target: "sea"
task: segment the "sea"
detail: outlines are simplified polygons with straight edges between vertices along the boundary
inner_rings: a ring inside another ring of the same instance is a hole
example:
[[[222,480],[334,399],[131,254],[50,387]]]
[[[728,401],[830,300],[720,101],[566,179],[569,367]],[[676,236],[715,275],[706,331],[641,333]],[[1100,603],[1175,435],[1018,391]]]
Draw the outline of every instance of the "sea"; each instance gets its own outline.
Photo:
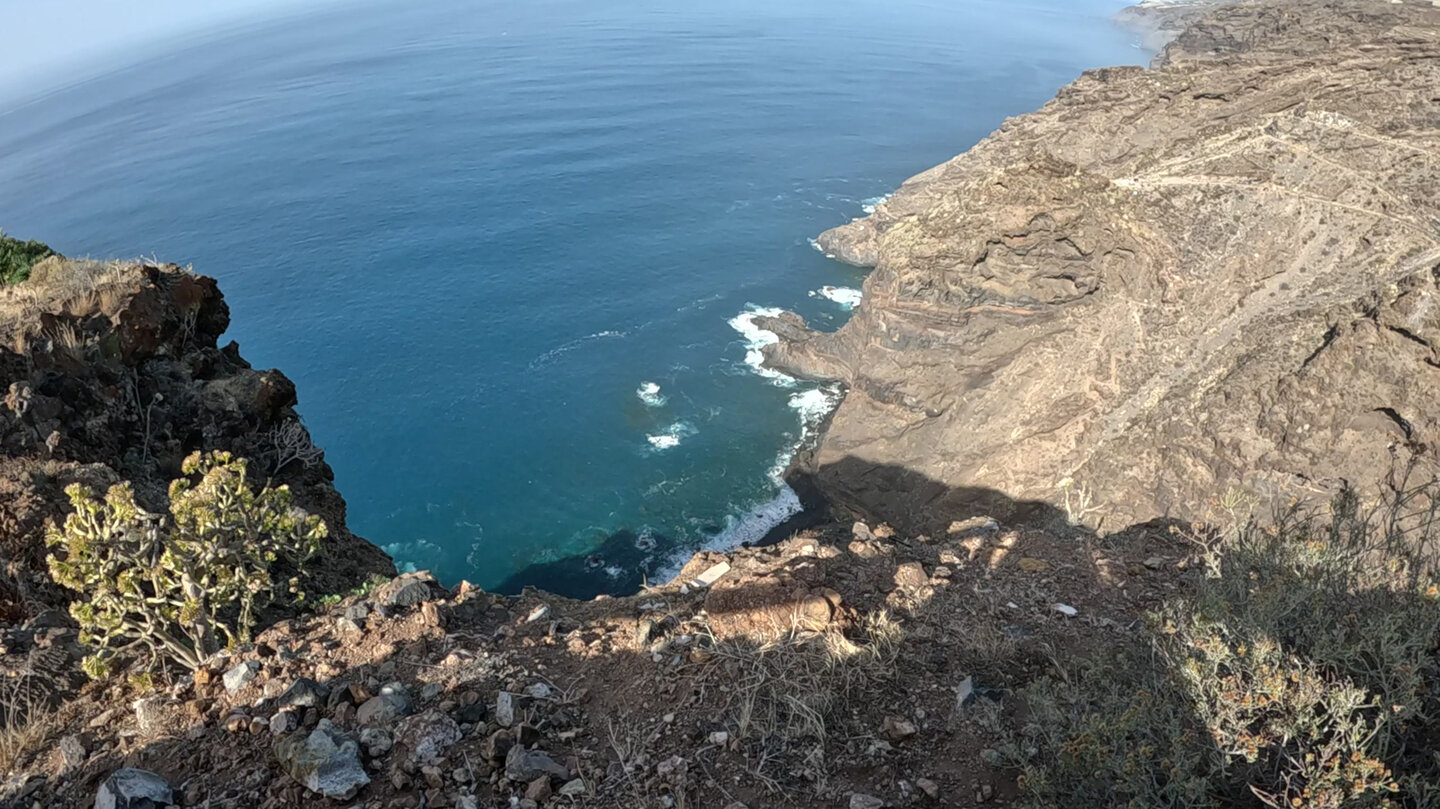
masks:
[[[828,259],[812,243],[819,232],[863,215],[908,177],[964,151],[1012,116],[1037,108],[1088,67],[1149,62],[1132,35],[1109,21],[1124,0],[388,0],[279,12],[128,49],[105,64],[0,98],[0,229],[80,257],[157,257],[218,278],[234,315],[230,335],[255,367],[280,369],[298,385],[302,417],[335,472],[352,530],[386,549],[401,566],[508,592],[530,583],[573,596],[628,592],[671,576],[693,551],[757,542],[801,508],[781,473],[841,394],[763,369],[759,349],[774,336],[755,327],[754,314],[789,308],[824,330],[839,328],[862,301],[863,272]]]

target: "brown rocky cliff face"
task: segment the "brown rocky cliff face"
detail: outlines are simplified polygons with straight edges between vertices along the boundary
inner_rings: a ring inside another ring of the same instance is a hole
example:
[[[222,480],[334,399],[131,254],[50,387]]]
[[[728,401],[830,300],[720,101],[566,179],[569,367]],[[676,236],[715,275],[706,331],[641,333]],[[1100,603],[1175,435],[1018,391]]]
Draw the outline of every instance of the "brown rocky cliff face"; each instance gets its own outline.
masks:
[[[298,506],[325,519],[331,534],[310,586],[312,592],[344,592],[374,574],[394,575],[394,567],[383,552],[346,529],[344,501],[332,485],[333,473],[320,455],[278,466],[276,431],[288,424],[302,445],[310,441],[295,412],[296,386],[280,372],[252,370],[234,343],[216,347],[229,322],[229,311],[214,279],[188,273],[173,265],[96,265],[55,259],[37,267],[35,277],[22,286],[0,289],[0,480],[0,555],[5,565],[0,580],[0,623],[22,620],[47,607],[62,606],[71,596],[51,583],[45,566],[44,523],[68,513],[63,487],[77,480],[100,490],[122,480],[130,481],[146,510],[164,513],[168,481],[181,476],[180,461],[193,451],[227,450],[250,460],[251,477],[290,485]]]
[[[769,324],[783,339],[766,352],[771,365],[805,376],[841,380],[851,387],[809,465],[822,489],[841,503],[909,526],[984,511],[1004,519],[1060,501],[1062,480],[1087,488],[1107,528],[1163,516],[1205,518],[1210,499],[1234,486],[1273,501],[1329,491],[1342,481],[1370,487],[1415,456],[1428,463],[1440,436],[1440,87],[1440,10],[1430,2],[1249,3],[1212,9],[1168,46],[1153,69],[1117,68],[1089,71],[1038,112],[1012,119],[969,152],[908,180],[874,215],[822,234],[821,247],[845,261],[874,268],[855,318],[835,335],[808,332],[794,315]]]

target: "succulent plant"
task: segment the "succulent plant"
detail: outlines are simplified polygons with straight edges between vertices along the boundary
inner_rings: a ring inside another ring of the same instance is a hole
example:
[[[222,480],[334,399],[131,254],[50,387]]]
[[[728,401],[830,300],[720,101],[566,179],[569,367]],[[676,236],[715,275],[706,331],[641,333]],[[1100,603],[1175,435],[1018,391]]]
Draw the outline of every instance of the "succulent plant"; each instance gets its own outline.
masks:
[[[92,490],[77,484],[66,489],[74,510],[59,527],[48,532],[49,565],[54,581],[82,595],[69,609],[81,627],[81,641],[95,649],[83,666],[92,677],[102,677],[121,662],[143,671],[159,670],[173,663],[192,670],[224,644],[247,643],[259,610],[281,598],[304,599],[299,580],[306,563],[318,553],[327,529],[321,520],[294,507],[287,486],[254,490],[247,483],[246,462],[223,452],[190,455],[182,466],[188,477],[171,482],[169,519],[139,509],[128,482],[111,487],[102,501]]]

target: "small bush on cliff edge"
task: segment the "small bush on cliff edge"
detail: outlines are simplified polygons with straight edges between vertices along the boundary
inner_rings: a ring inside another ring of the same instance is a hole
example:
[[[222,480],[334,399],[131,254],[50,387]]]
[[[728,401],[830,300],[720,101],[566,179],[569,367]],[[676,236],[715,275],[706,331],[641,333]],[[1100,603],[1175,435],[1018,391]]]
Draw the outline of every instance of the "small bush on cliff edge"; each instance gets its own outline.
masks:
[[[43,243],[34,240],[22,241],[7,236],[0,230],[0,285],[20,283],[28,277],[31,267],[37,262],[54,254],[53,250]]]
[[[252,490],[246,482],[246,463],[225,453],[195,454],[185,460],[184,471],[198,480],[179,479],[170,484],[170,520],[163,521],[138,509],[129,484],[113,486],[102,501],[84,486],[73,485],[66,490],[75,509],[60,528],[50,530],[46,543],[57,551],[48,558],[53,579],[80,595],[69,611],[80,624],[82,642],[95,648],[84,664],[90,676],[104,676],[118,662],[134,663],[140,670],[153,671],[174,663],[191,670],[225,643],[247,642],[258,611],[281,596],[303,598],[297,579],[307,561],[317,553],[327,529],[321,520],[293,508],[287,487]],[[295,578],[276,580],[282,565]]]
[[[1132,648],[1032,685],[1023,696],[1029,711],[1024,731],[1008,749],[1012,761],[1023,766],[1022,785],[1034,806],[1110,807],[1228,806],[1315,807],[1440,806],[1440,662],[1440,593],[1436,581],[1437,492],[1428,488],[1399,496],[1386,508],[1363,516],[1352,493],[1337,498],[1327,516],[1291,513],[1269,527],[1251,526],[1209,548],[1206,574],[1190,597],[1175,601],[1151,617],[1149,649]]]

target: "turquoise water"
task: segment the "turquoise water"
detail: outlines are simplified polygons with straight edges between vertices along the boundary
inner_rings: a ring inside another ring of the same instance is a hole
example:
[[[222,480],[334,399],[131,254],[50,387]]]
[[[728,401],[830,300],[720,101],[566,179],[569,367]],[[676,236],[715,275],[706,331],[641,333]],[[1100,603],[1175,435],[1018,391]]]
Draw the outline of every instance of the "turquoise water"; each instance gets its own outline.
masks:
[[[298,384],[304,418],[334,468],[356,532],[385,547],[401,562],[493,587],[533,582],[578,593],[631,588],[695,547],[757,539],[796,506],[773,472],[825,408],[827,392],[759,374],[745,361],[757,338],[737,316],[759,307],[791,307],[826,329],[848,317],[842,302],[863,277],[815,252],[808,239],[851,218],[907,177],[964,150],[1010,115],[1036,108],[1085,68],[1147,60],[1107,18],[1119,4],[1097,0],[822,2],[493,1],[359,4],[208,38],[31,100],[0,101],[0,227],[75,255],[155,255],[218,277],[235,314],[231,335],[256,367],[279,367]]]

